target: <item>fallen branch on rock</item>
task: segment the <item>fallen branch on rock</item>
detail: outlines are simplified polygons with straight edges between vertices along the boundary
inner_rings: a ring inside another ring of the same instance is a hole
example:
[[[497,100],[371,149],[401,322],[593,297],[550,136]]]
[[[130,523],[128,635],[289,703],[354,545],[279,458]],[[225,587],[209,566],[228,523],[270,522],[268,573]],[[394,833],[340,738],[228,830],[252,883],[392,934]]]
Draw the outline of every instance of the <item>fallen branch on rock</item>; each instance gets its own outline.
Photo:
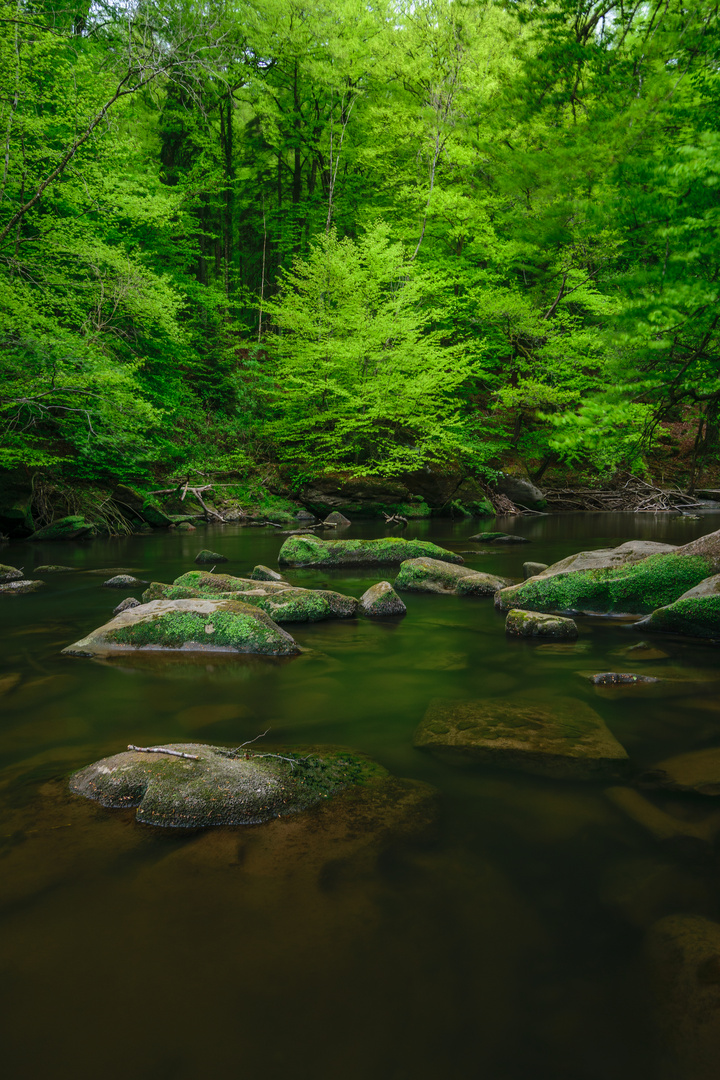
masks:
[[[157,747],[142,747],[131,744],[126,748],[130,751],[149,753],[154,753],[174,756],[191,760],[199,760],[198,756],[174,750],[169,748]]]

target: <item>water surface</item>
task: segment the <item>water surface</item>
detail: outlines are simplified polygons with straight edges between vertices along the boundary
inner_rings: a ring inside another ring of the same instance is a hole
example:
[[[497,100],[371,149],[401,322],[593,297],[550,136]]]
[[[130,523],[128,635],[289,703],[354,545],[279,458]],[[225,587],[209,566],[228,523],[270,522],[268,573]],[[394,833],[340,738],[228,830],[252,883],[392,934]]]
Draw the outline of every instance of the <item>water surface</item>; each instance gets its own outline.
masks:
[[[398,1080],[481,1075],[496,1080],[638,1080],[656,1069],[646,979],[639,960],[644,932],[662,915],[688,911],[719,918],[720,890],[710,849],[658,842],[607,799],[602,784],[564,784],[492,769],[454,767],[412,749],[412,734],[432,698],[573,697],[593,705],[638,765],[649,765],[672,753],[720,744],[720,697],[715,646],[656,638],[668,658],[631,666],[622,653],[639,638],[629,625],[610,619],[581,619],[578,646],[559,649],[508,640],[490,600],[406,594],[407,618],[287,625],[304,651],[289,661],[253,659],[151,668],[62,657],[59,650],[106,620],[125,593],[107,589],[90,569],[125,567],[150,580],[169,581],[188,569],[202,546],[228,555],[227,572],[245,575],[258,561],[274,566],[282,539],[275,530],[228,526],[73,544],[7,544],[0,557],[32,577],[34,565],[71,564],[74,573],[50,575],[39,593],[0,600],[0,765],[2,942],[0,946],[4,1058],[13,1078],[82,1076],[187,1079],[218,1075]],[[408,842],[378,847],[361,836],[334,838],[312,818],[189,836],[137,826],[131,813],[111,812],[65,794],[68,773],[128,745],[194,740],[236,745],[268,729],[268,741],[287,746],[338,744],[368,753],[398,776],[424,781],[439,791],[439,828]],[[685,543],[720,526],[718,514],[695,521],[662,515],[591,515],[504,520],[496,526],[525,534],[533,543],[479,553],[467,539],[479,524],[445,521],[414,523],[404,532],[462,551],[469,566],[519,578],[525,559],[552,562],[576,551],[640,538]],[[668,671],[688,684],[660,697],[597,692],[578,673],[609,670]],[[287,571],[291,582],[354,594],[393,572],[369,569]],[[702,814],[702,807],[666,798],[662,805],[680,816]],[[348,537],[386,535],[382,526],[366,523],[348,529]]]

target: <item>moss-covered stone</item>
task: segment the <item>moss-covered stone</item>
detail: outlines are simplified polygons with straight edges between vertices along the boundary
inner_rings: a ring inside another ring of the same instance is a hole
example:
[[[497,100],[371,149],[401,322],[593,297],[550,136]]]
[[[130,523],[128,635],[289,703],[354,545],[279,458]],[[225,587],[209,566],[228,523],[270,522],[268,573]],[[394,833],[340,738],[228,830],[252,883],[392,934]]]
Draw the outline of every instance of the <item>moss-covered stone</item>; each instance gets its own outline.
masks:
[[[196,564],[216,564],[228,562],[227,557],[207,549],[202,549],[196,556],[194,560]]]
[[[504,589],[496,595],[496,605],[499,609],[522,608],[541,611],[646,613],[672,602],[708,575],[709,561],[701,556],[686,556],[678,552],[651,556],[638,563],[631,563],[615,568],[563,572],[547,576],[541,574],[519,585]]]
[[[0,564],[0,584],[20,580],[23,578],[23,571],[11,566],[3,564]]]
[[[254,581],[263,581],[284,582],[285,580],[279,572],[261,564],[257,564],[253,569],[250,575],[250,579]]]
[[[62,565],[46,564],[48,565],[41,565],[36,567],[34,572],[43,574],[65,572],[74,572],[75,568]]]
[[[643,631],[669,633],[720,641],[720,594],[705,596],[684,596],[671,604],[660,607],[636,624],[636,629]]]
[[[140,601],[133,597],[128,597],[120,602],[113,610],[113,615],[117,615],[126,610],[140,606]]]
[[[486,531],[473,535],[468,539],[482,543],[503,545],[522,544],[531,542],[527,538],[516,534],[508,534],[504,532],[494,531]]]
[[[20,580],[14,580],[0,584],[0,594],[5,594],[16,595],[34,592],[43,587],[44,582],[40,580],[29,580],[20,578]]]
[[[595,779],[614,775],[627,764],[627,754],[594,710],[579,700],[560,698],[554,700],[551,707],[538,707],[525,698],[465,701],[437,699],[431,703],[413,739],[416,747],[440,753],[453,759],[462,758],[560,779]]]
[[[277,817],[300,812],[351,787],[368,784],[388,776],[385,769],[364,757],[344,751],[237,751],[201,744],[168,744],[165,748],[193,755],[197,760],[162,754],[127,751],[102,760],[74,774],[70,780],[70,790],[110,808],[138,807],[136,817],[139,822],[162,827],[195,828],[257,824]]]
[[[462,557],[430,542],[391,537],[373,540],[341,540],[327,541],[312,535],[304,534],[291,536],[285,541],[279,554],[280,565],[303,567],[308,566],[321,566],[325,567],[363,565],[396,565],[407,559],[425,556],[452,563],[463,563]]]
[[[571,640],[577,638],[578,634],[577,624],[571,619],[513,608],[508,614],[505,625],[506,634],[512,637]]]
[[[147,524],[154,528],[166,528],[173,524],[172,518],[153,499],[146,499],[143,503],[141,513],[143,518]]]
[[[250,653],[273,655],[291,655],[299,651],[294,639],[263,612],[250,605],[228,598],[157,600],[124,611],[85,638],[65,648],[62,653],[83,656],[106,656],[130,650],[151,649],[168,651]]]
[[[252,605],[267,613],[275,622],[313,622],[331,618],[348,618],[357,614],[358,602],[355,598],[329,590],[312,590],[296,588],[285,582],[266,582],[198,572],[190,572],[177,579],[174,585],[153,584],[142,594],[145,602],[158,599],[183,599],[224,596]]]
[[[28,539],[32,541],[57,541],[78,539],[91,533],[94,529],[94,525],[83,517],[79,515],[72,515],[57,520],[33,533]]]
[[[466,595],[485,596],[492,595],[509,584],[509,580],[498,576],[475,571],[465,566],[457,566],[433,558],[421,557],[406,560],[402,563],[394,584],[396,589],[403,591],[429,592],[456,595]]]
[[[148,584],[146,580],[139,579],[132,575],[124,574],[118,574],[102,583],[104,587],[115,588],[133,588]]]
[[[360,606],[363,613],[370,617],[383,617],[402,616],[406,614],[406,606],[397,594],[390,583],[385,580],[370,587],[360,599]]]

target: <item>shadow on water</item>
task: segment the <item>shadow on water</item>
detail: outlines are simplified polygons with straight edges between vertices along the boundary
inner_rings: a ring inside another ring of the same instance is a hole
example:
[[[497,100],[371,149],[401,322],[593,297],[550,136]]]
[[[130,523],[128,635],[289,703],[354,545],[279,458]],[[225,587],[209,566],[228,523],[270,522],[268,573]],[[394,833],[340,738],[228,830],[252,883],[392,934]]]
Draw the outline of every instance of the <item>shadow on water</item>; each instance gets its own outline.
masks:
[[[664,839],[599,784],[559,783],[511,772],[452,767],[412,748],[412,736],[431,699],[531,698],[546,705],[560,694],[593,706],[640,769],[678,752],[720,745],[720,689],[716,648],[668,638],[641,670],[672,679],[662,696],[593,687],[582,672],[629,670],[626,652],[639,638],[629,625],[602,619],[582,619],[577,644],[547,646],[507,640],[491,601],[406,593],[407,617],[386,622],[360,619],[289,627],[304,651],[289,660],[182,660],[158,669],[156,660],[99,662],[60,656],[60,649],[106,620],[124,594],[104,588],[96,569],[124,567],[149,580],[168,581],[191,567],[195,552],[205,545],[228,555],[227,573],[246,574],[257,562],[275,566],[282,538],[266,530],[230,527],[77,544],[13,545],[3,549],[2,560],[26,569],[49,562],[71,565],[74,571],[50,576],[39,593],[0,599],[0,806],[0,901],[4,915],[0,959],[4,1056],[12,1078],[71,1077],[95,1068],[102,1076],[186,1080],[221,1074],[393,1080],[480,1075],[493,1080],[630,1080],[657,1075],[662,1064],[650,1023],[648,979],[641,960],[644,934],[659,918],[682,911],[718,919],[720,887],[704,802],[645,792],[641,797],[667,824]],[[268,745],[341,744],[367,753],[399,777],[431,785],[440,795],[421,811],[403,795],[379,808],[327,806],[257,827],[185,835],[140,827],[129,812],[109,812],[66,793],[67,773],[127,745],[196,740],[236,745],[269,728]],[[406,532],[461,551],[471,567],[519,578],[525,559],[553,562],[575,551],[641,538],[683,543],[720,526],[718,515],[695,522],[669,515],[595,515],[502,520],[497,527],[526,534],[532,544],[482,550],[467,538],[483,524],[442,521],[413,523]],[[390,571],[286,571],[292,583],[359,594]],[[381,526],[364,522],[345,535],[385,535]]]

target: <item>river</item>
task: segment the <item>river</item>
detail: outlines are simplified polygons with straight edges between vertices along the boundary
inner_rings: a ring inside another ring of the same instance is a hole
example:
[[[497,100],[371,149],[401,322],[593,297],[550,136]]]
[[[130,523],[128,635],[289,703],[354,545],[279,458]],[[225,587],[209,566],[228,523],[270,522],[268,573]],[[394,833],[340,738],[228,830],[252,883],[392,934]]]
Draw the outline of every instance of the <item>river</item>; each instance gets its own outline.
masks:
[[[558,694],[592,704],[639,768],[678,752],[720,744],[720,690],[717,646],[673,639],[654,641],[667,657],[633,666],[623,654],[640,636],[621,620],[581,618],[579,642],[559,649],[505,638],[502,617],[487,600],[404,593],[408,614],[403,620],[355,620],[286,625],[304,651],[290,660],[251,659],[149,668],[60,656],[60,650],[105,621],[126,593],[105,588],[93,569],[127,568],[147,580],[171,582],[204,546],[229,556],[223,571],[245,576],[257,562],[275,566],[282,539],[275,530],[226,525],[72,544],[8,544],[0,558],[33,577],[33,566],[60,562],[75,570],[46,576],[39,592],[0,600],[0,813],[2,932],[0,943],[3,1057],[12,1080],[45,1076],[186,1080],[234,1075],[322,1080],[417,1080],[479,1076],[492,1080],[632,1080],[656,1075],[657,1061],[649,1007],[652,995],[642,960],[643,937],[655,920],[678,911],[720,917],[720,883],[709,846],[660,842],[610,801],[602,784],[565,783],[484,768],[458,768],[413,749],[412,735],[431,699],[532,696],[549,705]],[[365,752],[398,776],[423,781],[439,791],[437,828],[377,851],[360,838],[325,835],[308,821],[189,835],[139,826],[130,812],[108,811],[67,793],[68,774],[130,744],[201,741],[235,746],[267,730],[264,742],[289,747],[334,744]],[[551,563],[573,552],[643,538],[682,544],[720,527],[720,514],[697,521],[662,515],[580,515],[499,520],[497,527],[525,534],[533,543],[478,552],[468,538],[481,524],[445,520],[411,523],[405,533],[462,551],[469,566],[519,578],[525,559]],[[580,673],[612,670],[675,674],[679,690],[658,695],[593,688]],[[370,569],[287,571],[289,581],[360,595],[370,583],[395,574]],[[386,535],[380,524],[363,523],[348,530],[348,537]],[[677,814],[701,813],[688,799]]]

